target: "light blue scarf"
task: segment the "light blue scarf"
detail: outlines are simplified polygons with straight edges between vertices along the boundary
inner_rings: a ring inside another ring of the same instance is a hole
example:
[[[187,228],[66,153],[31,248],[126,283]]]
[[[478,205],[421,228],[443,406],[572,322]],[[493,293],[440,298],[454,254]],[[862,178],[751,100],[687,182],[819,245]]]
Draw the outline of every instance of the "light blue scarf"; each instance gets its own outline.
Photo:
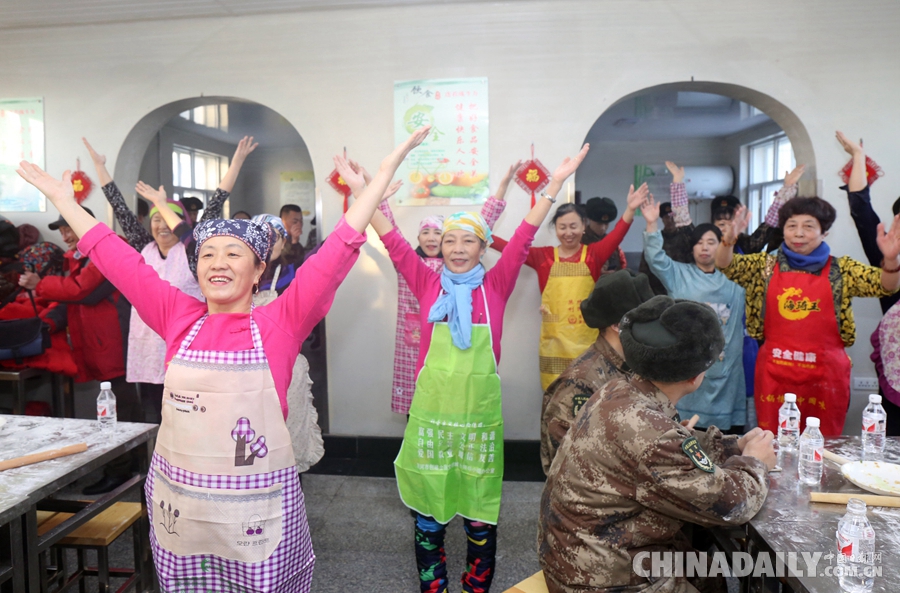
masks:
[[[453,344],[463,350],[471,348],[472,320],[472,291],[483,284],[485,273],[484,265],[478,264],[470,271],[460,274],[452,273],[444,266],[441,276],[441,285],[444,292],[435,302],[429,312],[428,321],[432,323],[443,320],[446,316]]]

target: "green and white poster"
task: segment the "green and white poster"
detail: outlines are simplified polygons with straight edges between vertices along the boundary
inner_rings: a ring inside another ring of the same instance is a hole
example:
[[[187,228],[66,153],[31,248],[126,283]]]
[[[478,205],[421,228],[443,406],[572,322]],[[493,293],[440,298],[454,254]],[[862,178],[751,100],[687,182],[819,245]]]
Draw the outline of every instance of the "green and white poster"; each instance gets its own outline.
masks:
[[[397,204],[408,206],[429,205],[467,206],[484,203],[490,194],[489,184],[488,83],[487,78],[423,80],[394,82],[395,143],[399,144],[414,130],[424,125],[432,125],[428,138],[408,156],[398,172],[404,184],[397,196]]]
[[[43,106],[42,98],[29,98],[27,99],[0,99],[0,212],[46,212],[46,199],[39,191],[19,177],[16,171],[21,160],[27,160],[45,169]]]

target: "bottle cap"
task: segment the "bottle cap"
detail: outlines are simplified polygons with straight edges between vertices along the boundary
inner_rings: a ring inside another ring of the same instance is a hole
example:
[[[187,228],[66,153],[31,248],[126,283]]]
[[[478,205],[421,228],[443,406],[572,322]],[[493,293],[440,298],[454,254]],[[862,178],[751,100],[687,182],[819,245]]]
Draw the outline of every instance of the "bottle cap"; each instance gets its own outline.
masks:
[[[790,393],[785,393],[784,396],[784,401],[788,403],[796,403],[796,394]]]
[[[867,397],[869,398],[869,403],[876,404],[881,404],[882,402],[882,396],[878,394],[871,394]]]
[[[819,418],[809,416],[811,417],[807,417],[806,422],[806,426],[809,427],[814,427],[818,428],[820,426],[820,422]]]
[[[101,390],[111,390],[111,382],[101,382],[100,386]]]

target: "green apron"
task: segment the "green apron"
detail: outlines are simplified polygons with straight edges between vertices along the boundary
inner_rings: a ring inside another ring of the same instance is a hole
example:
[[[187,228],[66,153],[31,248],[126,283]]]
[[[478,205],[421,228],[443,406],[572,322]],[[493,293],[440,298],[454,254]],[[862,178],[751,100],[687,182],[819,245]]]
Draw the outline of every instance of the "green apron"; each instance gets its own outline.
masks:
[[[462,350],[453,345],[449,328],[446,322],[434,323],[430,346],[422,369],[419,374],[401,449],[394,463],[401,498],[408,507],[445,525],[457,514],[472,520],[496,525],[498,519],[503,475],[503,427],[500,378],[496,370],[488,312],[488,324],[473,324],[471,348]],[[482,286],[486,312],[488,307]]]

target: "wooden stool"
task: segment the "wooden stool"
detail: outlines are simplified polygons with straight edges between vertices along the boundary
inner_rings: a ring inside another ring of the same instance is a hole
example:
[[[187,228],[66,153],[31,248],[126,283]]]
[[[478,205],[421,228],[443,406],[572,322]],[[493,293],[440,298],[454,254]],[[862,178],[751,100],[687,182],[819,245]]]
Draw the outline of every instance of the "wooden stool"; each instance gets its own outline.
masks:
[[[110,576],[121,577],[128,577],[124,584],[117,589],[115,593],[121,593],[136,584],[141,575],[138,568],[140,564],[141,544],[139,529],[133,528],[135,569],[109,569],[108,547],[141,517],[141,503],[119,502],[112,505],[92,519],[76,529],[52,547],[61,551],[60,557],[64,558],[64,549],[76,549],[78,566],[76,572],[66,580],[64,559],[60,561],[64,583],[56,590],[60,592],[67,590],[75,581],[79,582],[79,592],[85,593],[84,576],[98,576],[100,593],[108,593]],[[73,514],[37,511],[38,534],[41,535],[52,529],[72,516]],[[85,549],[94,549],[97,553],[97,568],[85,567],[84,554]]]
[[[45,375],[50,375],[54,413],[55,417],[74,417],[74,388],[72,378],[58,375],[40,369],[26,368],[17,371],[5,369],[0,369],[0,381],[7,382],[12,382],[16,384],[16,390],[14,395],[12,412],[15,416],[25,414],[26,396],[25,383],[28,379],[41,377]]]
[[[548,589],[545,582],[544,576],[541,570],[530,577],[518,583],[503,593],[548,593]]]

